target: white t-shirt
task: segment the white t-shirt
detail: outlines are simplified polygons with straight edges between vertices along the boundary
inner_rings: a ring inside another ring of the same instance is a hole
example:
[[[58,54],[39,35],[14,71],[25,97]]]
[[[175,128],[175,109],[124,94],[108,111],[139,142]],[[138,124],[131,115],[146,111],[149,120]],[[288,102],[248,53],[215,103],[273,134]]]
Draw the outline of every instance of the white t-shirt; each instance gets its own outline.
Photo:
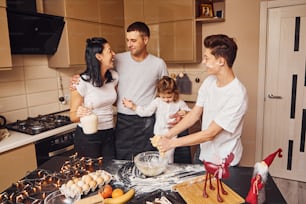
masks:
[[[84,99],[84,104],[87,108],[91,106],[93,108],[92,112],[98,116],[98,129],[101,130],[112,128],[114,127],[113,120],[113,105],[116,101],[117,95],[115,87],[118,83],[119,76],[117,72],[113,70],[110,70],[113,78],[113,82],[104,83],[102,87],[95,87],[89,82],[87,82],[80,78],[80,81],[76,88],[79,93]],[[81,126],[80,122],[78,126]]]
[[[155,120],[154,130],[154,134],[158,135],[162,135],[168,132],[169,129],[168,124],[169,123],[171,119],[169,117],[174,114],[180,110],[190,111],[190,109],[186,103],[182,100],[179,100],[176,102],[167,103],[163,101],[160,97],[156,97],[147,107],[141,106],[137,106],[135,111],[138,115],[142,117],[146,116],[150,116],[154,114],[155,112],[156,122]]]
[[[131,100],[136,104],[142,106],[147,106],[156,96],[156,84],[159,79],[168,74],[166,64],[162,59],[150,54],[142,61],[138,62],[132,59],[130,52],[123,52],[115,55],[116,62],[115,63],[116,69],[120,76],[120,80],[118,86],[118,91],[117,112],[130,115],[135,115],[135,112],[123,106],[122,101],[123,98],[127,98]]]
[[[248,103],[248,99],[246,90],[242,83],[236,78],[230,83],[224,87],[216,87],[217,78],[212,75],[207,77],[199,89],[196,105],[202,107],[203,107],[202,126],[202,130],[206,129],[213,120],[224,129],[212,141],[206,142],[200,144],[201,150],[199,159],[219,164],[232,152],[234,155],[234,159],[231,165],[233,166],[238,164],[241,158],[243,149],[241,141],[241,136],[244,118],[244,116],[247,110]]]

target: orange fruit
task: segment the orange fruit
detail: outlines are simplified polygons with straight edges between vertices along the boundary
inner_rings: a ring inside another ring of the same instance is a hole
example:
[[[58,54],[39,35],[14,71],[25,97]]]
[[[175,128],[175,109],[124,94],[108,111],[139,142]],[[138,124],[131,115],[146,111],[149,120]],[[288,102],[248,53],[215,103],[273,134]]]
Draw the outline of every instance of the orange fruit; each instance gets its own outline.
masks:
[[[115,198],[123,195],[124,193],[124,191],[122,189],[118,188],[117,188],[113,190],[112,194],[112,198]]]
[[[111,185],[107,184],[102,188],[104,189],[101,189],[100,194],[103,198],[108,198],[112,196],[112,194],[113,190]]]

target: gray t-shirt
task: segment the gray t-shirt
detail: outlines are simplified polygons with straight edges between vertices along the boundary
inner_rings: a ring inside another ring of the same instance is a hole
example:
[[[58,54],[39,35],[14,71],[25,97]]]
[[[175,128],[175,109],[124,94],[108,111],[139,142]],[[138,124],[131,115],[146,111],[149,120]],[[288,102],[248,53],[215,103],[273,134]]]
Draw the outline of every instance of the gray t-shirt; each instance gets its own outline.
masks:
[[[118,91],[117,112],[130,115],[135,115],[135,112],[129,109],[124,107],[122,103],[122,99],[125,98],[132,100],[136,104],[142,106],[146,106],[152,102],[156,96],[156,84],[159,79],[168,74],[167,68],[165,63],[162,59],[150,54],[142,61],[138,62],[132,59],[130,52],[123,52],[115,55],[116,64],[115,64],[117,72],[119,73],[120,78],[118,86]]]

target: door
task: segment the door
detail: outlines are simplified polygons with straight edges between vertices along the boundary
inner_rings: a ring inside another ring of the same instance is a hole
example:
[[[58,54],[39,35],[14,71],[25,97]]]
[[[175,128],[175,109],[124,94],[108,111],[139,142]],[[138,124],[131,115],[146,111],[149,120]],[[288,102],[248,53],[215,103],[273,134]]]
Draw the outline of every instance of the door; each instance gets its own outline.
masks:
[[[264,114],[263,147],[263,155],[266,156],[273,152],[280,147],[283,149],[283,158],[275,158],[274,162],[269,168],[271,175],[279,177],[302,181],[306,182],[306,164],[305,141],[306,117],[306,21],[306,4],[304,5],[292,6],[268,9],[267,42],[266,70]]]

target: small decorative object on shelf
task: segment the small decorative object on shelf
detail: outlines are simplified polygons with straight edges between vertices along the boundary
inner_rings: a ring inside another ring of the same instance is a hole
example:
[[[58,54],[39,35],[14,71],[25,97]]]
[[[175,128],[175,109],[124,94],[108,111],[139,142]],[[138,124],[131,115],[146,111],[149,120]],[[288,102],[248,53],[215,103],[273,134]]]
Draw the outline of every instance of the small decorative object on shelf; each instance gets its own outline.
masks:
[[[214,17],[214,15],[213,4],[211,3],[203,3],[205,4],[200,4],[200,17],[205,17],[210,18]]]
[[[277,155],[279,156],[277,157],[282,157],[282,150],[280,147],[278,150],[271,154],[262,161],[260,162],[256,162],[254,166],[253,176],[252,176],[250,189],[246,198],[246,202],[252,204],[261,204],[265,203],[266,196],[265,193],[265,185],[267,180],[268,174],[268,168],[271,164],[276,156]]]

